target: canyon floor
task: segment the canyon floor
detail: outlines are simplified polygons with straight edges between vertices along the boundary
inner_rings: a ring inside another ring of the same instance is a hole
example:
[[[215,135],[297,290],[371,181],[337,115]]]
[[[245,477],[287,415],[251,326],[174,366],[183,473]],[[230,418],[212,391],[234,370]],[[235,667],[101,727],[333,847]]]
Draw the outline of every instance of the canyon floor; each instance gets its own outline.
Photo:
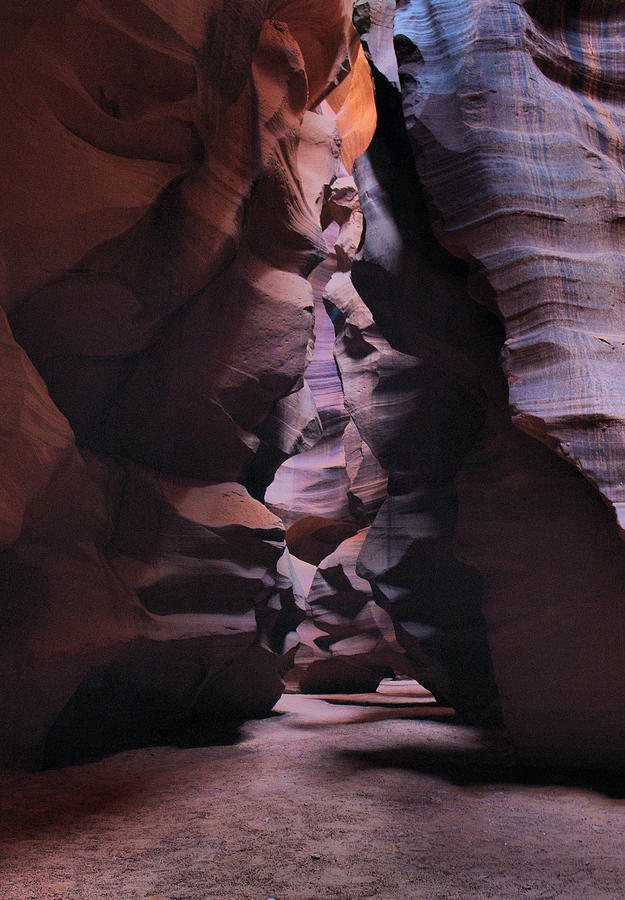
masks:
[[[174,746],[129,751],[83,765],[31,774],[16,773],[0,775],[0,897],[4,900],[260,900],[369,900],[456,900],[461,898],[603,900],[625,897],[625,788],[614,780],[524,770],[516,764],[504,731],[483,732],[458,725],[449,711],[437,707],[415,683],[383,682],[382,693],[367,696],[314,698],[286,693],[271,717],[223,732],[212,746],[202,746],[202,736],[190,731]]]

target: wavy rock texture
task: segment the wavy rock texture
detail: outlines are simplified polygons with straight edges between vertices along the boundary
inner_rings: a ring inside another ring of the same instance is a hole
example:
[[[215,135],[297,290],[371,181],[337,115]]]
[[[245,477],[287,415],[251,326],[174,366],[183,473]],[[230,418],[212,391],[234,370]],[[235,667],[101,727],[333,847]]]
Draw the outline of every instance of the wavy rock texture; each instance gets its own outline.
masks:
[[[624,421],[618,374],[622,366],[623,322],[619,294],[622,270],[619,231],[623,188],[621,80],[625,24],[621,7],[615,4],[410,2],[397,5],[394,32],[405,119],[418,179],[393,108],[394,92],[380,72],[376,76],[378,106],[390,113],[379,126],[377,141],[356,169],[367,226],[367,239],[354,268],[354,282],[390,344],[422,360],[415,389],[423,391],[419,466],[415,501],[403,489],[396,508],[406,503],[415,519],[408,533],[426,535],[439,565],[427,593],[434,597],[451,572],[444,594],[452,598],[465,591],[484,609],[502,710],[518,746],[527,758],[575,763],[622,765],[625,701],[620,673],[624,661],[623,552],[607,503],[620,521],[623,499]],[[390,168],[402,163],[414,173],[409,204],[393,189]],[[391,577],[370,566],[374,583],[391,584],[393,591],[406,584],[386,558]],[[424,196],[437,240],[468,266],[446,259],[427,232]],[[465,284],[472,294],[503,323],[502,334],[487,313],[469,309]],[[382,73],[388,54],[369,39],[368,50]],[[358,571],[365,575],[367,544]]]
[[[309,693],[365,692],[376,690],[380,681],[389,671],[406,673],[410,666],[396,640],[392,623],[387,614],[374,602],[370,584],[356,574],[356,563],[366,535],[366,529],[344,541],[319,564],[306,599],[306,610],[319,634],[314,640],[316,657],[300,678],[300,690]]]
[[[227,138],[165,196],[138,226],[114,242],[99,246],[77,264],[78,270],[28,295],[10,317],[16,335],[46,379],[54,401],[68,415],[79,439],[93,448],[132,457],[165,470],[213,480],[241,479],[258,443],[253,433],[278,398],[291,391],[306,364],[312,308],[310,289],[300,274],[321,239],[296,179],[284,177],[295,165],[298,127],[308,96],[300,51],[285,27],[269,22],[263,25],[248,82],[234,103],[223,103],[222,126]],[[249,134],[254,94],[259,96],[257,147]],[[261,224],[269,206],[275,218],[272,242]],[[244,205],[254,177],[260,178],[241,231]],[[172,242],[181,250],[181,258],[168,251]],[[225,264],[239,242],[239,248],[230,265]]]
[[[426,359],[395,349],[392,342],[383,335],[346,273],[336,274],[327,287],[327,302],[334,307],[337,338],[335,352],[344,387],[346,406],[367,443],[388,472],[388,495],[372,524],[358,560],[357,573],[371,582],[376,600],[388,611],[417,678],[468,718],[491,715],[495,695],[479,604],[479,574],[455,560],[450,544],[457,509],[453,479],[464,443],[475,427],[471,417],[477,414],[457,382],[439,371],[431,356]],[[475,377],[469,363],[456,348],[441,345],[439,357],[446,357]],[[459,315],[465,336],[472,323],[459,304]],[[447,276],[446,296],[459,299],[453,280]],[[416,271],[421,277],[429,264],[431,275],[437,270],[423,258]],[[421,343],[430,355],[432,347],[426,333]],[[359,260],[355,269],[362,274],[368,265]]]
[[[520,751],[531,760],[622,765],[625,723],[622,519],[625,511],[625,418],[620,381],[624,352],[622,239],[625,16],[621,4],[605,2],[358,0],[353,13],[363,44],[356,39],[348,0],[183,0],[75,0],[10,2],[0,12],[1,189],[4,202],[0,232],[0,423],[1,759],[64,762],[223,716],[259,715],[274,704],[300,635],[312,636],[328,687],[344,687],[350,670],[374,683],[381,666],[402,666],[473,721],[496,721],[500,707]]]
[[[622,168],[623,88],[625,15],[612,3],[544,4],[505,2],[496,5],[410,2],[397,12],[396,25],[405,112],[418,157],[419,174],[434,210],[436,233],[454,253],[471,261],[476,294],[502,317],[506,330],[503,363],[510,390],[510,405],[515,425],[553,449],[576,466],[612,506],[620,523],[625,495],[625,429],[619,373],[625,361],[624,321],[619,298],[623,272],[621,224],[625,182]]]
[[[322,294],[325,283],[335,265],[329,259],[316,269],[311,279],[315,296],[315,345],[310,363],[306,370],[306,382],[309,386],[320,418],[321,432],[314,447],[285,461],[265,495],[265,500],[288,527],[307,515],[338,519],[351,519],[348,498],[349,482],[347,474],[343,436],[349,418],[344,408],[341,387],[332,355],[333,329],[323,307]]]
[[[385,495],[386,476],[368,447],[361,438],[345,408],[342,387],[333,355],[334,329],[324,307],[323,298],[327,282],[336,269],[336,257],[332,256],[315,270],[311,278],[315,299],[315,345],[311,361],[306,371],[306,382],[309,386],[320,418],[321,430],[314,447],[291,457],[282,464],[265,495],[265,503],[289,526],[311,517],[351,523],[355,526],[369,522]]]
[[[327,186],[319,206],[327,241],[334,241],[335,252],[311,274],[315,302],[315,348],[305,375],[320,417],[321,433],[314,447],[284,461],[265,495],[265,502],[288,526],[286,542],[296,562],[318,567],[309,572],[312,582],[305,592],[307,620],[298,630],[303,644],[296,656],[296,672],[290,676],[306,693],[375,691],[382,676],[401,660],[403,673],[409,668],[395,640],[392,627],[384,611],[374,605],[369,584],[356,576],[354,567],[364,536],[361,528],[371,521],[386,495],[386,475],[354,423],[354,415],[346,410],[342,385],[334,356],[334,327],[324,304],[326,288],[337,276],[335,271],[349,268],[361,235],[362,217],[354,181],[343,173]]]
[[[391,84],[399,88],[399,76],[393,40],[396,5],[396,0],[354,0],[353,9],[353,20],[368,58],[382,76]]]
[[[315,297],[315,350],[306,374],[322,422],[322,434],[314,448],[291,458],[282,465],[264,500],[288,524],[287,545],[297,559],[317,567],[306,595],[307,620],[298,630],[303,643],[296,657],[297,672],[292,674],[302,690],[309,693],[374,691],[385,673],[393,671],[407,672],[411,668],[395,638],[390,618],[374,601],[369,583],[356,575],[355,564],[367,532],[361,528],[372,520],[386,496],[386,473],[359,432],[355,408],[346,409],[349,398],[342,369],[337,370],[333,321],[338,309],[327,306],[327,291],[337,278],[346,277],[362,233],[362,215],[354,180],[343,173],[327,188],[321,210],[321,223],[327,225],[326,240],[334,240],[334,254],[316,269],[311,278]]]
[[[377,72],[378,129],[370,146],[354,165],[366,225],[364,240],[352,266],[351,280],[345,273],[336,275],[326,290],[337,333],[336,354],[348,408],[363,438],[388,473],[388,495],[369,530],[358,559],[357,574],[370,581],[376,601],[391,615],[398,637],[419,680],[468,719],[483,720],[497,717],[496,694],[481,607],[479,571],[460,562],[451,548],[457,509],[454,479],[463,458],[484,423],[486,407],[481,372],[493,357],[489,339],[478,336],[479,311],[467,296],[464,267],[439,248],[430,231],[396,89]]]
[[[52,6],[34,2],[2,11],[12,26],[4,30],[0,105],[4,120],[0,179],[5,202],[0,240],[1,298],[11,323],[2,332],[2,560],[2,753],[4,759],[41,760],[64,761],[68,744],[92,753],[218,713],[242,716],[269,710],[281,691],[280,675],[291,659],[301,612],[293,592],[295,570],[287,557],[282,524],[243,488],[260,495],[284,455],[313,442],[320,423],[302,376],[312,349],[313,296],[305,275],[325,254],[317,201],[329,179],[325,159],[337,159],[337,136],[312,122],[306,110],[338,85],[354,43],[350,5],[342,1],[280,0],[232,5],[215,0],[174,4],[160,0],[80,0]],[[322,155],[306,151],[317,142],[324,147]]]

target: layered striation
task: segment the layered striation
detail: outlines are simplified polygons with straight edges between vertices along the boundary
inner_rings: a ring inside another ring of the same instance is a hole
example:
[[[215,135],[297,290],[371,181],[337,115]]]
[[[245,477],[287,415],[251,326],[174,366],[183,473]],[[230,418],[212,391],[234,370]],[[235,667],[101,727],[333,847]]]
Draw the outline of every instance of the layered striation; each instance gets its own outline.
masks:
[[[509,385],[511,414],[516,427],[541,441],[578,468],[608,502],[621,523],[624,494],[625,437],[624,410],[619,374],[625,361],[625,324],[620,298],[623,275],[622,209],[625,196],[621,131],[625,123],[623,88],[625,19],[621,8],[610,3],[551,4],[474,2],[467,4],[410,2],[397,11],[395,27],[406,121],[415,148],[419,175],[432,206],[434,229],[447,248],[470,263],[473,293],[501,317],[506,330],[502,361]]]
[[[455,475],[459,504],[452,545],[457,558],[481,574],[480,592],[504,717],[523,753],[530,759],[621,765],[625,702],[619,672],[623,665],[623,552],[617,536],[623,506],[624,414],[620,377],[623,365],[622,244],[619,226],[624,174],[620,134],[624,111],[621,88],[625,23],[620,6],[613,4],[413,3],[398,4],[394,28],[404,118],[434,233],[447,250],[466,262],[469,293],[503,324],[501,355],[481,353],[485,420]]]

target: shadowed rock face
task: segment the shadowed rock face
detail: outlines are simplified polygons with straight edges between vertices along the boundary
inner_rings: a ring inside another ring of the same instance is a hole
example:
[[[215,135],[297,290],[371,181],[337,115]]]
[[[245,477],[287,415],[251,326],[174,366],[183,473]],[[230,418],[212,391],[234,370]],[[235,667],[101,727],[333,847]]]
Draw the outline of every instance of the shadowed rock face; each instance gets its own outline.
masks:
[[[556,758],[571,763],[618,764],[623,752],[625,697],[618,673],[623,667],[623,551],[606,501],[620,524],[623,486],[623,407],[619,388],[623,359],[622,255],[619,225],[623,175],[621,138],[624,16],[620,4],[423,3],[412,0],[397,5],[394,30],[404,118],[419,182],[437,240],[466,264],[470,294],[497,316],[504,329],[502,354],[497,363],[497,332],[485,315],[462,327],[467,343],[457,340],[461,301],[445,291],[444,314],[435,323],[432,303],[406,316],[398,305],[389,273],[401,282],[413,247],[424,239],[411,232],[410,205],[384,191],[365,213],[368,231],[361,262],[354,266],[354,281],[384,332],[395,345],[407,350],[415,322],[425,321],[429,336],[436,336],[477,363],[480,400],[471,420],[446,434],[456,453],[442,468],[453,473],[460,504],[447,519],[453,557],[480,576],[473,586],[484,610],[504,717],[520,749],[530,758]],[[369,223],[375,228],[390,206],[396,230],[381,261]],[[375,176],[383,182],[385,152],[376,162],[374,146],[368,155]],[[449,356],[434,367],[450,376]],[[359,187],[372,180],[364,164]],[[461,416],[470,415],[471,403],[461,402]],[[465,371],[463,389],[477,382]],[[420,269],[427,290],[428,267]],[[458,446],[458,435],[474,438]],[[380,133],[393,133],[380,121]],[[458,286],[466,279],[458,267]]]
[[[300,678],[300,690],[310,693],[375,691],[382,677],[390,672],[407,672],[410,666],[395,637],[392,623],[388,616],[373,599],[370,583],[356,574],[356,564],[367,532],[364,530],[344,541],[319,564],[306,599],[306,610],[319,634],[314,641],[316,658]]]
[[[364,238],[352,266],[351,276],[338,272],[327,286],[326,298],[337,332],[335,354],[345,394],[345,404],[361,435],[388,474],[387,496],[372,524],[357,559],[356,573],[371,583],[375,600],[388,611],[413,671],[441,700],[452,703],[465,718],[481,721],[497,718],[496,692],[481,606],[480,572],[456,559],[452,545],[457,508],[454,478],[464,457],[485,423],[487,404],[484,385],[498,349],[497,329],[480,334],[481,321],[485,316],[467,295],[465,268],[442,249],[432,235],[405,128],[398,89],[376,70],[375,76],[378,126],[370,147],[353,165],[365,221]],[[385,11],[377,3],[363,19],[366,4],[359,4],[357,22],[373,26],[375,17],[385,25],[364,39],[388,65],[389,8]]]
[[[480,574],[455,560],[451,544],[457,506],[453,479],[462,447],[475,428],[471,420],[472,404],[460,405],[464,393],[433,362],[395,348],[376,325],[371,314],[347,276],[338,273],[327,286],[327,301],[336,311],[337,342],[335,351],[345,391],[346,405],[366,441],[388,471],[388,495],[373,522],[358,558],[356,572],[371,582],[376,599],[389,613],[417,677],[440,697],[451,701],[466,718],[492,714],[495,694],[480,607]],[[468,367],[468,361],[443,344],[440,354]],[[447,296],[461,300],[451,280]],[[362,273],[367,264],[355,262],[356,270]],[[437,418],[435,412],[440,406],[445,412]]]
[[[356,527],[368,524],[386,495],[386,475],[360,434],[344,404],[344,389],[334,357],[335,330],[324,305],[325,290],[337,268],[337,256],[331,253],[329,258],[317,268],[311,277],[315,303],[315,345],[310,363],[306,370],[306,383],[310,388],[320,422],[320,432],[313,447],[291,457],[278,469],[275,479],[265,494],[265,502],[289,527],[309,517],[342,520]]]

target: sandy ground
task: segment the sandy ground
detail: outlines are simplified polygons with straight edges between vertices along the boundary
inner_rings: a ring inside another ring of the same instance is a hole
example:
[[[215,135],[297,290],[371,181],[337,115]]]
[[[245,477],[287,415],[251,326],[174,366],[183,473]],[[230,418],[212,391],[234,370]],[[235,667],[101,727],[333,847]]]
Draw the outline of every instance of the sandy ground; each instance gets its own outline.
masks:
[[[86,765],[35,774],[13,774],[0,776],[0,899],[104,900],[108,898],[151,898],[155,900],[322,900],[326,898],[404,900],[461,898],[603,900],[625,897],[625,791],[610,781],[563,783],[557,774],[529,774],[516,767],[504,734],[459,727],[448,714],[418,699],[376,706],[361,698],[358,706],[285,694],[272,718],[247,724],[214,746],[163,747],[127,752]]]

